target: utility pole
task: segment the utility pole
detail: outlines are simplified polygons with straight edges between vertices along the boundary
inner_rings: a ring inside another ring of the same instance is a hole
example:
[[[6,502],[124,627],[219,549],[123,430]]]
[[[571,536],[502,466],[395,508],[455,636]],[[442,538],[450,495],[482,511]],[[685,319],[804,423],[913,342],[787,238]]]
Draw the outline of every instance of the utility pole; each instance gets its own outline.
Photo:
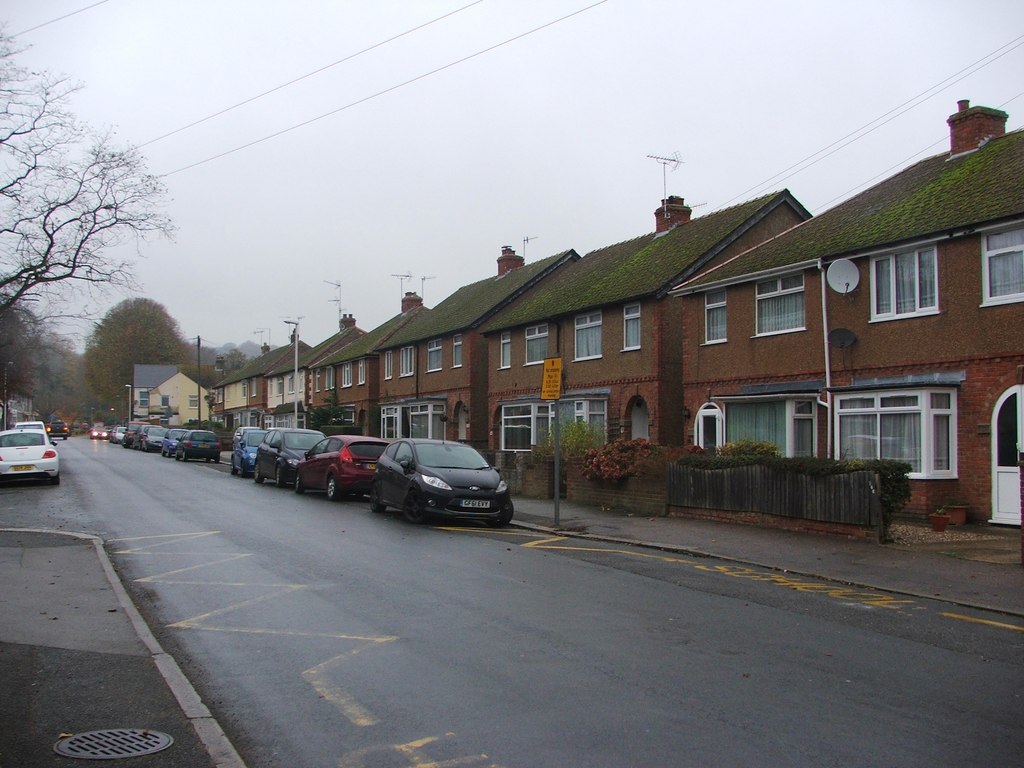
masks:
[[[302,318],[301,317],[296,320],[285,320],[284,323],[294,326],[293,338],[294,350],[293,392],[293,426],[298,428],[298,404],[299,384],[298,380],[299,336],[299,322]]]

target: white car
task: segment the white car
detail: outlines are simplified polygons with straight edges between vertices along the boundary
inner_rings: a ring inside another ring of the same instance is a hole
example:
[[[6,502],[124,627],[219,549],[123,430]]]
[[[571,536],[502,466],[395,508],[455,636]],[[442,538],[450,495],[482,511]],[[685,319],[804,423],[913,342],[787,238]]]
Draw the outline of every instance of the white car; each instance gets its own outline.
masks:
[[[59,456],[46,433],[35,428],[23,429],[19,428],[0,432],[0,480],[23,479],[33,478],[43,480],[55,485],[60,483],[59,466]]]

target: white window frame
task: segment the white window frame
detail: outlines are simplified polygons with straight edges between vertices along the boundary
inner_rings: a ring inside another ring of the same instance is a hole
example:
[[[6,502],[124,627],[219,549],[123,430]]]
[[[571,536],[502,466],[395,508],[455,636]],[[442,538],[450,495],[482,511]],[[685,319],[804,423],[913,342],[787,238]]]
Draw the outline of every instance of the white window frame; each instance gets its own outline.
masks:
[[[605,439],[607,439],[608,419],[608,401],[604,399],[588,399],[586,400],[576,400],[572,402],[574,422],[583,422],[601,429]]]
[[[507,331],[501,333],[499,343],[499,369],[507,369],[511,367],[511,332]]]
[[[525,339],[525,360],[524,365],[532,365],[543,364],[544,360],[547,356],[548,348],[548,323],[543,323],[526,328],[524,333]]]
[[[1024,229],[1014,229],[1002,232],[989,234],[982,236],[983,296],[983,306],[1006,304],[1024,301],[1024,285],[1022,290],[992,295],[992,274],[991,263],[994,258],[1013,258],[1020,263],[1019,270],[1024,273]],[[1005,240],[1006,244],[992,244],[995,239]]]
[[[321,392],[321,380],[322,368],[316,368],[314,372],[314,392]]]
[[[875,417],[872,433],[864,436],[875,441],[874,457],[895,458],[900,457],[881,456],[884,441],[882,417],[886,415],[917,414],[919,418],[920,467],[907,475],[913,479],[954,479],[958,477],[957,463],[958,443],[957,432],[958,406],[956,388],[876,390],[835,395],[835,456],[844,458],[843,443],[845,438],[843,417]],[[916,397],[914,404],[898,402]],[[948,463],[947,467],[942,466],[944,458]]]
[[[623,344],[622,351],[628,351],[639,350],[641,347],[641,307],[640,303],[625,305],[623,308]],[[632,331],[635,336],[636,340],[635,344],[627,343]]]
[[[602,333],[603,316],[601,310],[598,311],[577,315],[574,320],[575,327],[574,332],[574,361],[600,359],[603,342]],[[580,355],[581,341],[581,334],[596,334],[597,354]]]
[[[357,361],[357,385],[363,385],[366,383],[366,362],[365,358],[362,358]]]
[[[443,367],[443,345],[441,339],[435,339],[427,341],[426,361],[426,372],[434,372],[441,371]]]
[[[547,437],[554,417],[555,410],[552,404],[548,402],[518,403],[503,405],[501,419],[501,450],[512,452],[529,451],[535,445],[543,443]],[[525,447],[508,447],[507,430],[529,428],[529,445]]]
[[[415,374],[415,346],[407,346],[400,349],[400,377],[408,377]]]
[[[699,408],[695,417],[694,436],[694,444],[713,454],[725,441],[725,432],[724,413],[716,403],[706,403]],[[714,445],[709,446],[706,432],[705,419],[713,419],[715,426],[715,441]]]
[[[248,380],[244,380],[240,382],[240,390],[241,394],[240,399],[244,400],[248,399]]]
[[[340,366],[341,370],[341,388],[350,388],[352,385],[352,362],[345,362]]]
[[[452,368],[461,368],[463,364],[463,347],[462,334],[454,334],[452,340]]]
[[[755,335],[761,337],[801,331],[806,330],[806,307],[804,299],[805,288],[803,272],[758,281],[755,285],[756,307],[756,321]],[[800,298],[799,323],[762,330],[764,318],[766,321],[766,308],[797,296]]]
[[[876,257],[871,262],[871,321],[880,321],[938,314],[939,309],[938,282],[938,258],[934,246]],[[900,296],[899,268],[901,263],[910,265],[913,271],[913,295]],[[912,307],[900,309],[900,299],[914,303]],[[882,300],[887,300],[889,307],[879,307]]]
[[[393,353],[391,349],[384,352],[384,379],[389,380],[393,378]]]
[[[741,439],[747,439],[773,442],[785,457],[809,456],[817,456],[818,451],[817,430],[817,411],[813,398],[805,397],[796,398],[755,398],[730,400],[726,405],[724,423],[724,431],[718,435],[726,444]],[[777,437],[785,442],[781,445],[767,435],[735,434],[735,428],[739,415],[730,419],[729,413],[732,408],[747,405],[763,405],[778,406],[784,403],[784,434],[779,433]],[[809,445],[810,453],[798,454],[796,450],[799,424],[810,425]]]
[[[704,344],[711,344],[726,343],[728,335],[727,294],[726,288],[710,291],[704,294],[705,300],[705,316],[704,320],[705,332]],[[712,316],[716,317],[722,315],[720,336],[712,336],[712,330],[717,324],[712,322]]]
[[[325,368],[325,377],[324,388],[327,392],[335,389],[335,367],[332,365]]]

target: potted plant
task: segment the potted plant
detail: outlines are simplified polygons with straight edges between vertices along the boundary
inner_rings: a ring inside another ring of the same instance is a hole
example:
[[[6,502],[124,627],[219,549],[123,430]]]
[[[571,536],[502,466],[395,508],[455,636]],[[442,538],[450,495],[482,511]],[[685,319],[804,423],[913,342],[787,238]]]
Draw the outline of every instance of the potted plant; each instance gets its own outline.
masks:
[[[966,523],[968,506],[967,502],[962,499],[950,499],[943,503],[942,509],[949,517],[949,524],[954,525],[962,525]]]
[[[936,532],[944,532],[950,521],[950,516],[946,513],[945,508],[941,507],[928,516],[930,521],[932,530]]]

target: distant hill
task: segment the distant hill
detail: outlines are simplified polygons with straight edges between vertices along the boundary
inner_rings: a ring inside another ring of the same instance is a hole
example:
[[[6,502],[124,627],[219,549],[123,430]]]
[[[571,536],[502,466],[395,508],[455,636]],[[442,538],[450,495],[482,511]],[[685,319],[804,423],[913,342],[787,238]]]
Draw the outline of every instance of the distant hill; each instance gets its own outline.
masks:
[[[261,350],[260,345],[250,340],[248,340],[239,345],[229,342],[217,348],[217,353],[224,354],[236,349],[250,359],[257,357],[261,354]]]

